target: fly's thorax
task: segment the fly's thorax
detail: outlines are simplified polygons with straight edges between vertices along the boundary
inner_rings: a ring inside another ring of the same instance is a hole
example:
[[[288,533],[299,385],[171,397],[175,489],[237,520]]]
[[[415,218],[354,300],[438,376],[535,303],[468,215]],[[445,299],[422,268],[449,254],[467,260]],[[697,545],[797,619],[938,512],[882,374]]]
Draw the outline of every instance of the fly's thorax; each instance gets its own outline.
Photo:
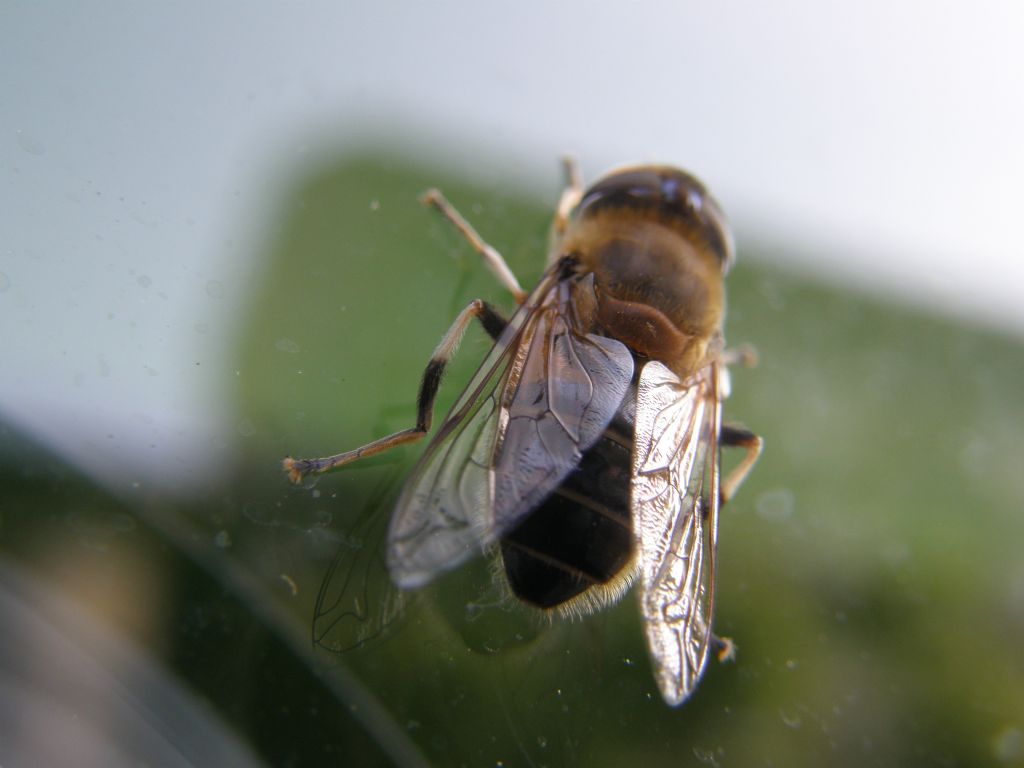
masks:
[[[562,242],[566,252],[576,254],[582,271],[593,274],[593,313],[598,324],[610,335],[644,356],[660,360],[672,369],[682,374],[699,366],[706,357],[709,342],[720,333],[724,314],[724,289],[721,268],[705,251],[675,230],[661,222],[620,213],[616,216],[610,213],[575,222]]]
[[[596,319],[606,332],[642,355],[660,360],[682,376],[703,364],[720,341],[724,310],[724,277],[733,259],[732,240],[722,210],[698,180],[683,171],[665,166],[638,166],[610,173],[585,190],[558,247],[561,253],[576,256],[581,272],[593,274]]]

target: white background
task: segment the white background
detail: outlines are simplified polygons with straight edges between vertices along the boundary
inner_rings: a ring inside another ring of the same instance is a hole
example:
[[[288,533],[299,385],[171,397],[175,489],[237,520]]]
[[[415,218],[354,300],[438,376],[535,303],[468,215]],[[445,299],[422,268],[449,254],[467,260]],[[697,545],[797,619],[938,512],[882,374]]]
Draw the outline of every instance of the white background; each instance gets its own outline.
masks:
[[[1024,151],[1024,7],[1017,2],[689,3],[616,4],[614,11],[578,0],[558,3],[175,4],[145,7],[126,3],[5,3],[0,12],[0,413],[110,483],[159,483],[184,489],[216,470],[216,459],[239,430],[219,406],[224,373],[210,364],[228,344],[253,265],[241,232],[253,237],[277,179],[372,126],[425,143],[469,171],[550,193],[558,183],[555,158],[569,149],[580,156],[589,177],[622,162],[656,160],[685,166],[704,178],[729,211],[740,241],[770,242],[776,255],[821,275],[1020,334],[1024,329],[1024,248],[1020,232]]]

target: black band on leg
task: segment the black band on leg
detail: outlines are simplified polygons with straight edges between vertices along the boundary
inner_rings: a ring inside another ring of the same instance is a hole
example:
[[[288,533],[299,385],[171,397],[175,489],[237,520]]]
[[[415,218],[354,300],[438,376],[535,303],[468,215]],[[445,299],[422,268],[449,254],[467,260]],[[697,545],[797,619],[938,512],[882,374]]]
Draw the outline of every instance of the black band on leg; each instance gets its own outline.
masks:
[[[432,415],[433,403],[443,378],[444,370],[448,361],[431,359],[424,372],[419,391],[417,402],[417,428],[424,432],[428,430]]]
[[[437,357],[429,361],[423,375],[417,400],[417,429],[424,432],[429,429],[432,419],[432,411],[435,398],[441,384],[445,369],[450,360],[446,357]],[[497,340],[509,322],[503,317],[489,303],[477,300],[475,316],[492,339]]]
[[[735,425],[723,424],[720,431],[719,440],[720,445],[730,447],[748,447],[753,444],[759,439],[757,435],[746,428]]]
[[[482,306],[478,318],[487,334],[496,342],[509,322],[500,314],[495,310],[493,306],[486,302],[481,302]]]

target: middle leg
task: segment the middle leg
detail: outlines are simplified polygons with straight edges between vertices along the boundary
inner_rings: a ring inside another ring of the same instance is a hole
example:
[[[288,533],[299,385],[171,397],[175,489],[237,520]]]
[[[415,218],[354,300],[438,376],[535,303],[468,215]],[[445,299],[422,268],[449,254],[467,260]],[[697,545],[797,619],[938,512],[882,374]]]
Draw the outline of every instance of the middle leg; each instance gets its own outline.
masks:
[[[429,430],[432,422],[434,402],[442,380],[445,369],[453,357],[466,330],[473,319],[478,319],[489,335],[496,340],[508,322],[492,306],[479,299],[473,301],[461,312],[438,345],[426,367],[421,381],[417,402],[417,418],[415,426],[371,442],[356,449],[326,457],[310,459],[284,458],[282,465],[292,482],[298,484],[306,475],[324,473],[363,458],[379,454],[397,446],[419,441]]]

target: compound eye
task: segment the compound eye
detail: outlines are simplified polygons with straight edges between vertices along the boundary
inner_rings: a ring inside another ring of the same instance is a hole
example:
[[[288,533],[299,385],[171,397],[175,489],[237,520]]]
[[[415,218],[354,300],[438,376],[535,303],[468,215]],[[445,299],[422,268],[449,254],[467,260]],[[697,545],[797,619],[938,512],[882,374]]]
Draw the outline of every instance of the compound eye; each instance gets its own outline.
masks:
[[[611,173],[596,181],[585,193],[577,210],[579,215],[584,215],[595,210],[618,207],[643,207],[656,204],[662,196],[662,177],[654,167],[638,167]]]
[[[690,205],[697,215],[697,219],[701,224],[704,236],[710,249],[717,256],[724,275],[730,269],[735,260],[735,244],[730,227],[723,211],[715,199],[709,195],[706,191],[702,190],[699,199],[694,200],[691,194]]]

